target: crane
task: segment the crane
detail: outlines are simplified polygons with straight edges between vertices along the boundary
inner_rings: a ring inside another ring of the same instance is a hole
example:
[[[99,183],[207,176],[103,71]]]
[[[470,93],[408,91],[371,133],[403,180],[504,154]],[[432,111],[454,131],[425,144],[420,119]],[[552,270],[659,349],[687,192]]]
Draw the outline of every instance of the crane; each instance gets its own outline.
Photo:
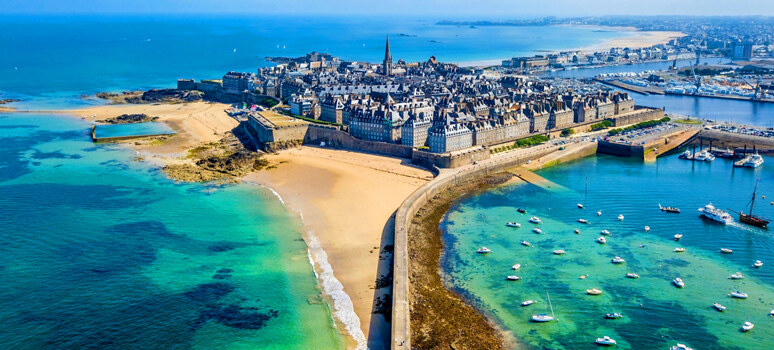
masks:
[[[759,77],[755,86],[748,80],[743,76],[739,76],[754,90],[754,94],[752,98],[754,100],[758,100],[762,98],[762,91],[760,86],[761,82],[761,78]]]

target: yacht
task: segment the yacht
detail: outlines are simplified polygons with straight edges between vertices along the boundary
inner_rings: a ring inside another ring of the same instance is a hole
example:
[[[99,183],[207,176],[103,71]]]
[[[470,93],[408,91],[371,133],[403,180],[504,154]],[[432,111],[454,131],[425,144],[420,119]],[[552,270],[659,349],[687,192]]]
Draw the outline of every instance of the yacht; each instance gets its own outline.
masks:
[[[686,150],[677,157],[680,159],[692,160],[693,158],[693,154],[688,150]]]
[[[596,241],[597,242],[601,244],[606,244],[606,238],[601,236],[597,238]]]
[[[764,162],[764,158],[757,153],[748,157],[748,158],[743,164],[744,167],[748,167],[755,168],[763,164]]]
[[[677,241],[678,241],[684,236],[681,234],[675,234],[674,236],[674,240]]]
[[[605,318],[610,319],[615,319],[622,318],[623,316],[622,314],[615,312],[617,313],[609,313],[605,315]]]
[[[627,273],[626,276],[627,278],[636,279],[640,277],[638,274],[634,273]]]
[[[526,300],[521,303],[521,306],[524,307],[531,305],[535,303],[535,301],[531,300]]]
[[[529,222],[536,224],[540,224],[542,222],[539,217],[534,216],[529,219]]]
[[[675,278],[672,282],[676,287],[680,288],[684,288],[685,284],[682,279],[678,277],[679,278]]]
[[[512,275],[508,276],[505,278],[510,281],[516,281],[522,279],[518,276]]]
[[[579,223],[588,224],[589,224],[589,221],[585,219],[580,218],[577,220]]]
[[[742,332],[746,332],[751,330],[754,328],[754,324],[748,321],[744,323],[741,328]]]
[[[649,226],[645,226],[644,229],[645,232],[647,232],[651,229],[650,228]]]
[[[700,151],[694,156],[694,160],[701,161],[713,161],[716,157],[706,149]]]
[[[521,266],[521,264],[516,264],[512,266],[512,270],[518,270]]]
[[[561,249],[557,249],[559,250],[554,250],[553,253],[555,255],[562,255],[566,254],[566,251]]]
[[[604,337],[596,339],[596,344],[601,345],[609,346],[610,345],[614,345],[618,343],[613,339],[608,336],[604,336]]]
[[[701,215],[712,220],[725,224],[729,224],[729,223],[733,222],[733,218],[727,212],[720,209],[716,208],[710,203],[701,208],[697,209],[702,213]]]
[[[669,213],[680,213],[680,209],[675,207],[671,207],[667,206],[668,207],[662,207],[659,203],[659,206],[660,210]]]
[[[601,210],[597,212],[597,215],[600,216],[602,215],[602,211]]]
[[[714,308],[718,311],[722,312],[726,310],[726,307],[716,302],[717,303],[713,303],[713,308]]]
[[[733,298],[744,299],[748,298],[748,294],[738,291],[737,291],[730,293],[730,295]]]
[[[591,288],[593,289],[587,289],[586,292],[589,295],[599,295],[603,293],[602,291],[596,288]]]
[[[618,218],[619,221],[623,221],[624,219],[624,217],[621,213],[618,217]]]
[[[509,222],[505,225],[509,227],[520,228],[521,226],[521,224],[519,223],[513,222]]]
[[[685,252],[686,250],[685,248],[679,247],[677,248],[676,248],[672,251],[677,252]]]
[[[530,245],[530,243],[526,241],[522,240],[524,241],[521,241],[521,243],[524,247],[525,246],[529,247]]]
[[[574,231],[576,234],[580,234],[580,230],[579,229],[575,229]]]
[[[488,248],[486,247],[482,247],[477,250],[477,253],[484,254],[489,253],[492,251]]]
[[[744,279],[744,275],[740,272],[736,272],[736,273],[729,276],[729,279]]]
[[[611,258],[611,263],[618,264],[624,263],[625,261],[624,259],[618,256],[617,256],[612,259]]]
[[[753,267],[759,268],[763,266],[763,264],[760,260],[756,260],[756,261],[753,265]]]
[[[729,254],[733,253],[733,250],[726,248],[722,248],[721,247],[720,252],[724,254]]]
[[[543,233],[541,229],[536,227],[532,229],[533,232],[537,234],[541,234]]]
[[[609,231],[605,229],[605,230],[600,231],[600,234],[605,235],[610,235],[610,232]]]
[[[684,344],[679,343],[674,346],[670,347],[670,350],[693,350],[693,349]]]

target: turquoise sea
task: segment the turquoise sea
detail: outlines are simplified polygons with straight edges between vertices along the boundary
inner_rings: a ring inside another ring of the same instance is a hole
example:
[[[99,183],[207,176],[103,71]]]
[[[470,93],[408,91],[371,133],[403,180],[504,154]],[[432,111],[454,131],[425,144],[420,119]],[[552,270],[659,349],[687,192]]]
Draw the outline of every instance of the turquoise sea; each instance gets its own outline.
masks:
[[[607,335],[617,340],[621,349],[666,349],[680,342],[697,349],[774,349],[774,319],[768,316],[774,305],[774,238],[770,231],[736,223],[726,226],[700,218],[697,209],[710,202],[721,208],[743,209],[750,199],[756,179],[760,179],[756,212],[765,217],[774,217],[774,206],[760,196],[774,197],[774,159],[766,158],[767,163],[757,169],[733,169],[729,160],[719,159],[709,163],[682,161],[674,154],[647,165],[631,159],[600,155],[541,170],[538,174],[557,184],[547,191],[532,185],[510,185],[473,195],[462,200],[450,210],[441,225],[448,248],[441,262],[447,282],[472,300],[532,349],[593,349],[595,338]],[[532,314],[551,313],[545,293],[549,294],[558,322],[529,323]],[[541,217],[543,234],[532,233],[531,215]],[[660,212],[658,204],[679,207],[683,212],[676,214]],[[611,233],[606,246],[595,243],[602,229]],[[737,289],[749,294],[747,300],[733,299],[727,295]],[[745,321],[752,321],[756,327],[748,334],[738,331]],[[684,289],[675,288],[670,281],[679,276],[687,283]],[[605,320],[605,313],[621,312],[625,317],[615,320]],[[599,296],[586,295],[584,290],[597,287],[605,292]],[[722,314],[712,308],[713,301],[721,303],[728,309]],[[747,278],[731,281],[729,275],[739,271]],[[627,261],[619,266],[609,261],[617,255]],[[507,228],[505,222],[521,222],[522,228]],[[475,253],[482,245],[493,251],[485,255]],[[518,275],[524,279],[519,281],[505,281],[507,275]],[[528,298],[539,302],[527,307],[519,305]],[[759,270],[751,266],[756,259],[765,263]],[[627,272],[639,273],[640,279],[625,278]],[[733,254],[720,254],[720,248],[732,248]],[[566,255],[552,255],[554,249],[565,249]],[[523,266],[517,272],[510,269],[517,262]],[[579,210],[575,204],[585,202],[587,209]],[[684,234],[683,239],[675,243],[673,235]],[[588,226],[577,222],[580,217],[589,220]],[[677,247],[687,248],[683,253],[672,252]],[[521,246],[522,239],[530,242],[532,247]],[[524,215],[515,210],[520,207],[528,211]]]
[[[250,185],[218,186],[174,183],[145,163],[133,161],[134,152],[117,146],[91,143],[87,122],[67,117],[25,114],[0,116],[0,284],[0,347],[7,349],[281,349],[298,348],[339,349],[344,346],[316,281],[301,233],[300,223],[269,190]]]

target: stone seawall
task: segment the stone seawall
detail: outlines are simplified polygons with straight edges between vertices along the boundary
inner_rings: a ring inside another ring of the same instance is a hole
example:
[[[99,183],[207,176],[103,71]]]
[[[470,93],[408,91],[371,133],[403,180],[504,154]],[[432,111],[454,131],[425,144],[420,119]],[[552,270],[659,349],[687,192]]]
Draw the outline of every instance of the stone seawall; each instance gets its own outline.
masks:
[[[315,125],[311,124],[307,129],[305,137],[303,138],[305,143],[318,144],[324,142],[334,147],[339,147],[359,151],[377,154],[411,159],[413,151],[412,147],[398,144],[361,140],[354,137],[334,126]]]
[[[740,148],[746,146],[751,149],[754,144],[757,148],[770,149],[774,149],[774,138],[770,138],[751,135],[738,134],[714,130],[701,130],[693,143],[696,144],[702,143],[706,146],[709,146],[709,142],[712,141],[712,146],[724,148],[726,147],[733,148],[737,147]]]

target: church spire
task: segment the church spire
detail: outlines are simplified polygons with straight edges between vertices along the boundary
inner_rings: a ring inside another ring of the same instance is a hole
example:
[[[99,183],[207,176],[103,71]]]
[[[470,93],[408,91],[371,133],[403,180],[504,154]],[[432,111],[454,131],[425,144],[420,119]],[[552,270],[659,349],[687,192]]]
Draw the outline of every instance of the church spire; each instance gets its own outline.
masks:
[[[392,69],[392,59],[389,42],[389,36],[387,36],[386,41],[385,55],[383,63],[383,69],[384,75],[388,76],[391,75]]]

